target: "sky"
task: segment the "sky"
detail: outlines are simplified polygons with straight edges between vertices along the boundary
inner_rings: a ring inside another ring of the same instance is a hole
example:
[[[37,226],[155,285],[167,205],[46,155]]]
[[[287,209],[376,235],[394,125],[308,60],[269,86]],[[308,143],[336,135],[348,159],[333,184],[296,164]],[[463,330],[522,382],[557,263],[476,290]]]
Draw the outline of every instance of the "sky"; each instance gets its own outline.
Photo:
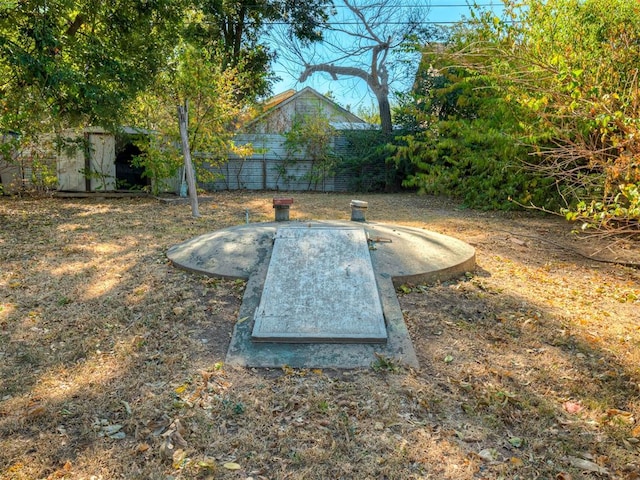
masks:
[[[333,80],[325,73],[316,73],[312,75],[303,83],[299,82],[300,67],[287,62],[283,55],[279,55],[274,68],[276,75],[282,79],[273,86],[273,93],[278,94],[289,89],[300,90],[309,86],[324,94],[331,93],[340,105],[356,113],[361,109],[370,110],[377,112],[377,103],[374,97],[368,89],[364,81],[349,79],[340,76],[338,80]],[[428,9],[428,22],[437,24],[448,25],[462,20],[469,17],[470,11],[467,0],[402,0],[403,6],[422,9]],[[479,6],[492,10],[498,14],[502,8],[502,0],[475,0]],[[403,84],[394,85],[396,90],[407,90],[411,87],[408,81]],[[334,0],[336,5],[340,4],[341,0]]]

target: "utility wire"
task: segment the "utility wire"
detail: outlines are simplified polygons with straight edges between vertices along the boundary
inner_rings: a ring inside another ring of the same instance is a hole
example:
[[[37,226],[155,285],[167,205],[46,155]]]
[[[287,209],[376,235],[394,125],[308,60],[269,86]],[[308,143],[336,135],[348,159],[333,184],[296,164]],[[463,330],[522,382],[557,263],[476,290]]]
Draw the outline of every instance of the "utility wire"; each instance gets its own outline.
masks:
[[[393,8],[428,8],[426,9],[435,8],[444,8],[467,7],[499,7],[504,5],[497,3],[491,3],[473,4],[462,3],[458,4],[445,4],[429,5],[421,4],[409,5],[411,4],[403,5],[397,5]],[[344,5],[337,5],[332,8],[340,9],[338,8],[349,8]],[[360,8],[367,8],[365,6]]]
[[[381,22],[375,25],[417,25],[415,24],[425,25],[466,24],[470,24],[474,22],[468,21],[464,21],[431,21],[411,22],[407,21],[389,22]],[[327,22],[328,25],[333,26],[350,26],[363,25],[363,22]],[[293,22],[265,22],[264,25],[293,25]]]
[[[445,8],[468,7],[500,7],[504,4],[497,2],[491,2],[489,3],[476,3],[472,4],[464,3],[432,4],[417,4],[395,5],[394,8]],[[246,5],[243,7],[250,8],[262,8],[265,6],[263,5],[252,4],[254,5]],[[335,5],[331,8],[340,9],[346,9],[349,8],[345,5]],[[366,5],[360,8],[367,8]]]

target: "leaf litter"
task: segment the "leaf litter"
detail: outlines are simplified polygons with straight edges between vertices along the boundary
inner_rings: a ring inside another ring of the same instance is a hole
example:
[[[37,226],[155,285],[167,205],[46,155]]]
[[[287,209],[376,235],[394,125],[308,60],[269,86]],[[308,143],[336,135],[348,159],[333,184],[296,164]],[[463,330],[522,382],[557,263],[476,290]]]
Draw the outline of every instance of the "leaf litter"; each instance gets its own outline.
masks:
[[[422,367],[418,370],[404,369],[391,358],[377,357],[369,370],[232,369],[223,363],[231,332],[237,318],[245,282],[208,278],[175,269],[166,261],[166,248],[213,229],[244,223],[247,207],[253,221],[272,221],[271,193],[219,193],[202,205],[203,219],[191,219],[189,207],[147,199],[0,199],[0,478],[254,478],[258,479],[391,478],[639,478],[640,332],[637,322],[640,275],[636,269],[592,262],[570,251],[577,243],[564,222],[527,213],[487,213],[453,208],[448,200],[410,195],[364,195],[370,220],[426,228],[471,242],[477,249],[478,269],[456,282],[400,286],[397,294]],[[349,219],[351,195],[297,193],[292,219]],[[562,250],[544,242],[545,238],[566,244]],[[526,248],[512,239],[526,239]],[[531,234],[545,237],[533,242]]]

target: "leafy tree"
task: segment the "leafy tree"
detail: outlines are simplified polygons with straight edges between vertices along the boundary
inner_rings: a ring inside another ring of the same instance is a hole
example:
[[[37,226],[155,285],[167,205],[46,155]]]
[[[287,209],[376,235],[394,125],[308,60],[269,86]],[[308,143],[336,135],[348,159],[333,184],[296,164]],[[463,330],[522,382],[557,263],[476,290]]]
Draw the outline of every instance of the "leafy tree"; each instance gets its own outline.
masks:
[[[320,37],[316,27],[326,18],[323,7],[327,5],[327,0],[316,0],[306,3],[283,1],[233,1],[196,0],[191,9],[186,12],[184,26],[178,39],[172,57],[152,88],[143,94],[132,112],[135,123],[162,133],[155,140],[143,147],[144,152],[137,161],[148,170],[148,175],[158,181],[177,169],[181,162],[175,144],[178,135],[175,117],[176,105],[189,104],[189,141],[200,182],[214,181],[211,167],[224,163],[230,151],[243,156],[251,155],[251,146],[238,147],[233,144],[232,138],[238,123],[245,114],[253,99],[266,93],[270,86],[270,63],[273,54],[258,40],[269,20],[295,19],[295,23],[291,24],[290,33],[310,42]]]
[[[41,134],[57,132],[55,142],[60,149],[69,146],[85,148],[78,144],[64,144],[63,129],[92,125],[112,128],[121,125],[128,103],[148,87],[165,64],[180,26],[186,0],[157,0],[149,2],[126,0],[103,2],[92,0],[21,0],[1,2],[0,7],[0,74],[3,80],[0,86],[0,131],[19,134],[12,146],[13,152],[8,158],[26,171],[26,166],[35,173],[34,185],[52,181],[55,165],[50,155],[37,154],[49,140]]]
[[[200,45],[211,53],[217,51],[223,69],[242,67],[244,74],[251,76],[251,81],[245,83],[246,90],[241,92],[243,96],[253,97],[266,95],[269,91],[273,77],[270,66],[275,54],[263,41],[263,35],[268,26],[274,22],[287,24],[287,36],[308,43],[322,39],[321,27],[328,18],[327,12],[332,4],[331,0],[313,0],[302,2],[291,0],[196,0],[195,4],[197,18],[192,19],[187,28],[186,37],[191,43]]]
[[[327,117],[320,112],[294,118],[292,129],[285,134],[285,147],[290,161],[300,156],[311,162],[310,170],[302,177],[308,181],[308,188],[315,187],[321,182],[324,188],[324,180],[330,175],[334,173],[337,159],[332,146],[336,132]]]
[[[187,38],[192,45],[198,45],[222,61],[222,69],[242,67],[244,72],[253,72],[250,94],[264,94],[268,89],[267,73],[272,54],[258,41],[267,21],[282,20],[291,23],[291,34],[309,41],[320,38],[318,27],[326,18],[327,0],[300,2],[285,0],[232,1],[208,0],[154,0],[150,1],[122,0],[107,2],[92,0],[6,0],[0,6],[0,71],[3,81],[0,91],[0,126],[5,130],[23,131],[31,124],[42,130],[52,130],[51,126],[91,124],[107,127],[119,125],[127,103],[152,84],[156,75],[165,69],[179,38]],[[191,16],[185,24],[184,15]]]
[[[517,1],[505,0],[505,16],[502,20],[487,12],[477,14],[475,28],[466,33],[466,46],[458,60],[478,72],[490,77],[501,90],[504,99],[521,109],[520,124],[524,131],[523,140],[534,147],[535,156],[528,162],[533,169],[552,178],[566,202],[568,218],[584,221],[584,225],[608,228],[619,228],[637,232],[639,225],[637,187],[640,182],[640,106],[638,85],[640,58],[640,4],[623,0],[533,0]]]
[[[151,126],[166,134],[145,145],[146,154],[137,160],[148,169],[147,174],[158,181],[176,169],[176,159],[170,160],[172,149],[165,144],[172,136],[176,104],[191,103],[192,145],[210,153],[211,158],[221,158],[223,149],[229,146],[232,121],[243,107],[243,101],[266,93],[269,87],[269,64],[273,55],[258,41],[267,21],[280,20],[292,21],[291,33],[309,41],[319,38],[317,26],[325,20],[326,0],[316,0],[306,3],[276,0],[266,1],[168,0],[99,2],[94,0],[26,0],[18,2],[4,2],[0,8],[0,72],[6,80],[0,88],[0,128],[5,132],[20,132],[20,144],[38,145],[40,132],[62,131],[66,127],[97,125],[115,130],[126,122],[142,127]]]
[[[189,128],[189,142],[198,171],[198,176],[201,181],[213,180],[209,168],[227,160],[228,153],[234,149],[232,138],[236,122],[240,119],[245,105],[237,101],[237,93],[245,87],[243,74],[238,68],[223,68],[220,58],[192,45],[184,43],[178,47],[173,66],[159,76],[153,88],[141,95],[131,112],[132,123],[159,133],[139,144],[144,153],[138,158],[138,163],[146,168],[146,173],[160,188],[162,180],[171,177],[181,165],[180,150],[176,147],[179,135],[176,113],[176,105],[188,104]]]
[[[164,65],[179,26],[184,4],[183,0],[160,0],[149,2],[122,0],[115,2],[101,2],[93,0],[22,0],[15,2],[4,2],[0,8],[0,70],[3,80],[0,90],[0,129],[22,131],[30,129],[41,130],[91,123],[107,127],[117,124],[122,115],[123,105],[149,86],[158,72]]]

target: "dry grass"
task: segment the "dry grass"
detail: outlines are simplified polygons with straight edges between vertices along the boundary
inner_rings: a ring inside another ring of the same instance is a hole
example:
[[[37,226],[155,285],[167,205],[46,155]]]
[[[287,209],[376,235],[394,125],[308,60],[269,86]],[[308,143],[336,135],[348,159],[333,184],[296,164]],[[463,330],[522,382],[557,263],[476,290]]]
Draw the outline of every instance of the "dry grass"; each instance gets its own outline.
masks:
[[[359,371],[251,370],[226,368],[223,361],[242,296],[243,282],[207,278],[177,270],[166,262],[166,248],[204,232],[244,222],[247,208],[252,222],[272,220],[271,193],[224,193],[201,205],[202,219],[191,219],[189,206],[165,204],[152,199],[100,200],[0,199],[0,479],[222,478],[239,479],[498,479],[640,478],[640,272],[636,269],[589,261],[556,244],[595,250],[599,247],[569,239],[567,226],[555,219],[522,214],[491,214],[457,209],[448,202],[410,195],[363,196],[371,203],[367,219],[425,227],[466,240],[478,249],[478,271],[457,283],[410,287],[400,299],[422,368],[414,372],[381,360],[374,369]],[[296,194],[291,216],[296,219],[349,218],[349,195]]]

